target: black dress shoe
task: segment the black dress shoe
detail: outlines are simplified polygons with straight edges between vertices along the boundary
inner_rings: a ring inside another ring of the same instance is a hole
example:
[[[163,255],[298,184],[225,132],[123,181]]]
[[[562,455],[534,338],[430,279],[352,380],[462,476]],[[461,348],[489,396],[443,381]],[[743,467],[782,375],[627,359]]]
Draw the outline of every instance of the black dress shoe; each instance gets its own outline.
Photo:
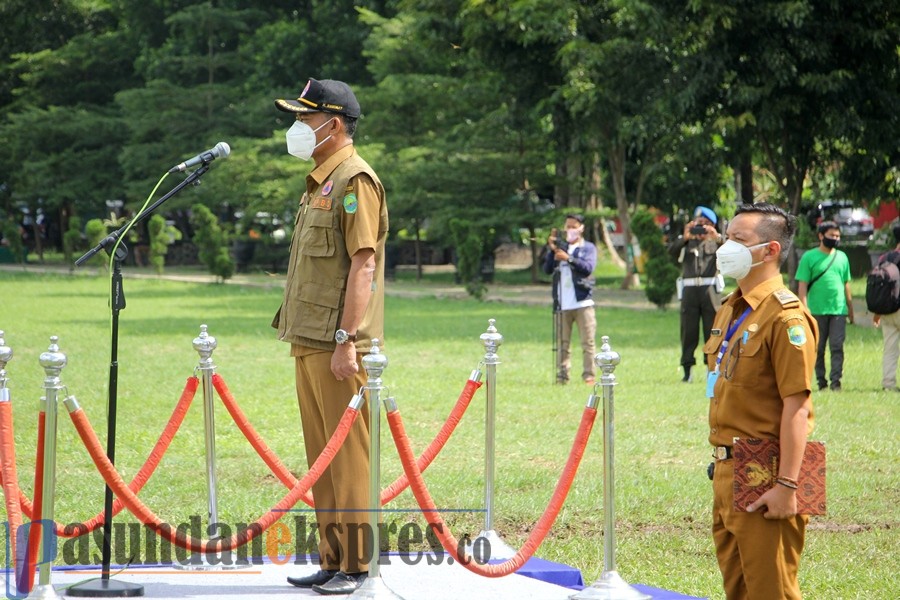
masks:
[[[310,588],[316,585],[324,584],[331,580],[338,572],[337,570],[320,570],[313,574],[303,577],[287,577],[288,583],[297,587],[306,588]]]
[[[345,595],[352,594],[363,582],[367,578],[367,573],[357,573],[351,574],[339,572],[326,583],[312,586],[313,591],[323,595]]]

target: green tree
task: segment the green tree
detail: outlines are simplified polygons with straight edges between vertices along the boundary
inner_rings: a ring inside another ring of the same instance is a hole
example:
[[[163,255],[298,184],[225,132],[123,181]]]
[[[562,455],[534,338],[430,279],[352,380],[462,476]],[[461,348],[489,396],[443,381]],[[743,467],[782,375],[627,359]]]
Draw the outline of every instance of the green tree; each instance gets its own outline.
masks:
[[[217,218],[208,207],[202,204],[195,204],[192,208],[191,223],[195,230],[193,241],[198,248],[200,261],[206,265],[210,273],[216,276],[220,282],[229,278],[234,274],[235,264],[229,253],[228,235],[220,226]]]
[[[89,219],[85,225],[85,235],[87,239],[87,244],[89,248],[94,248],[108,235],[108,231],[101,218]],[[102,252],[99,252],[89,259],[88,263],[99,266],[102,265],[108,267],[108,255]]]
[[[83,244],[84,236],[82,232],[82,222],[80,217],[74,216],[69,218],[68,228],[63,235],[63,247],[65,260],[66,264],[70,265],[70,270],[74,268],[74,252],[81,249]]]
[[[165,263],[165,257],[168,251],[168,247],[174,240],[181,239],[181,233],[175,228],[167,224],[164,218],[160,214],[155,214],[148,220],[149,246],[149,260],[159,275],[163,274]]]
[[[646,280],[645,291],[647,298],[661,309],[665,309],[676,292],[676,281],[679,275],[678,269],[672,262],[663,243],[663,235],[651,212],[645,209],[640,209],[634,215],[632,222],[635,234],[638,238],[641,250],[647,257],[645,265]]]

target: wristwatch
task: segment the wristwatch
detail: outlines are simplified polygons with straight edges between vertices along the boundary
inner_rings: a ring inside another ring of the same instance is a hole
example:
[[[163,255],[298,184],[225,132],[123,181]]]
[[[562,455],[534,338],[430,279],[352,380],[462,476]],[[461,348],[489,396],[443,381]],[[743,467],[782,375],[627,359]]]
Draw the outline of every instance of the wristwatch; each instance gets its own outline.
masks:
[[[342,345],[348,342],[354,342],[358,339],[356,334],[350,334],[343,329],[338,329],[335,333],[334,338],[337,344]]]

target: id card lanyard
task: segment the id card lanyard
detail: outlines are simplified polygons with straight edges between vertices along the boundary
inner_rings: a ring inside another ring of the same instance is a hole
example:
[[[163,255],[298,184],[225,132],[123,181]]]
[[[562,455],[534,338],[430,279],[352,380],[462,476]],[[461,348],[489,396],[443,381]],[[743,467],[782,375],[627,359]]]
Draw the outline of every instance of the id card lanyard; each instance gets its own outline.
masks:
[[[707,383],[707,397],[712,399],[714,386],[717,381],[720,371],[720,365],[729,345],[730,340],[740,327],[743,322],[752,311],[752,307],[748,307],[732,325],[727,330],[719,351],[716,357],[715,369],[708,374]]]

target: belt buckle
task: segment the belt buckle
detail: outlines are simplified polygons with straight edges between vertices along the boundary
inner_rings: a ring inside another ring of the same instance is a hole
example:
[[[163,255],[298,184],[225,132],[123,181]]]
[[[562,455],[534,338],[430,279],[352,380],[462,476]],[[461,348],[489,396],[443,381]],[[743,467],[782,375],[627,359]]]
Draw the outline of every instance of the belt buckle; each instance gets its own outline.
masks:
[[[714,457],[718,460],[727,460],[727,448],[723,446],[716,446],[714,452]]]

